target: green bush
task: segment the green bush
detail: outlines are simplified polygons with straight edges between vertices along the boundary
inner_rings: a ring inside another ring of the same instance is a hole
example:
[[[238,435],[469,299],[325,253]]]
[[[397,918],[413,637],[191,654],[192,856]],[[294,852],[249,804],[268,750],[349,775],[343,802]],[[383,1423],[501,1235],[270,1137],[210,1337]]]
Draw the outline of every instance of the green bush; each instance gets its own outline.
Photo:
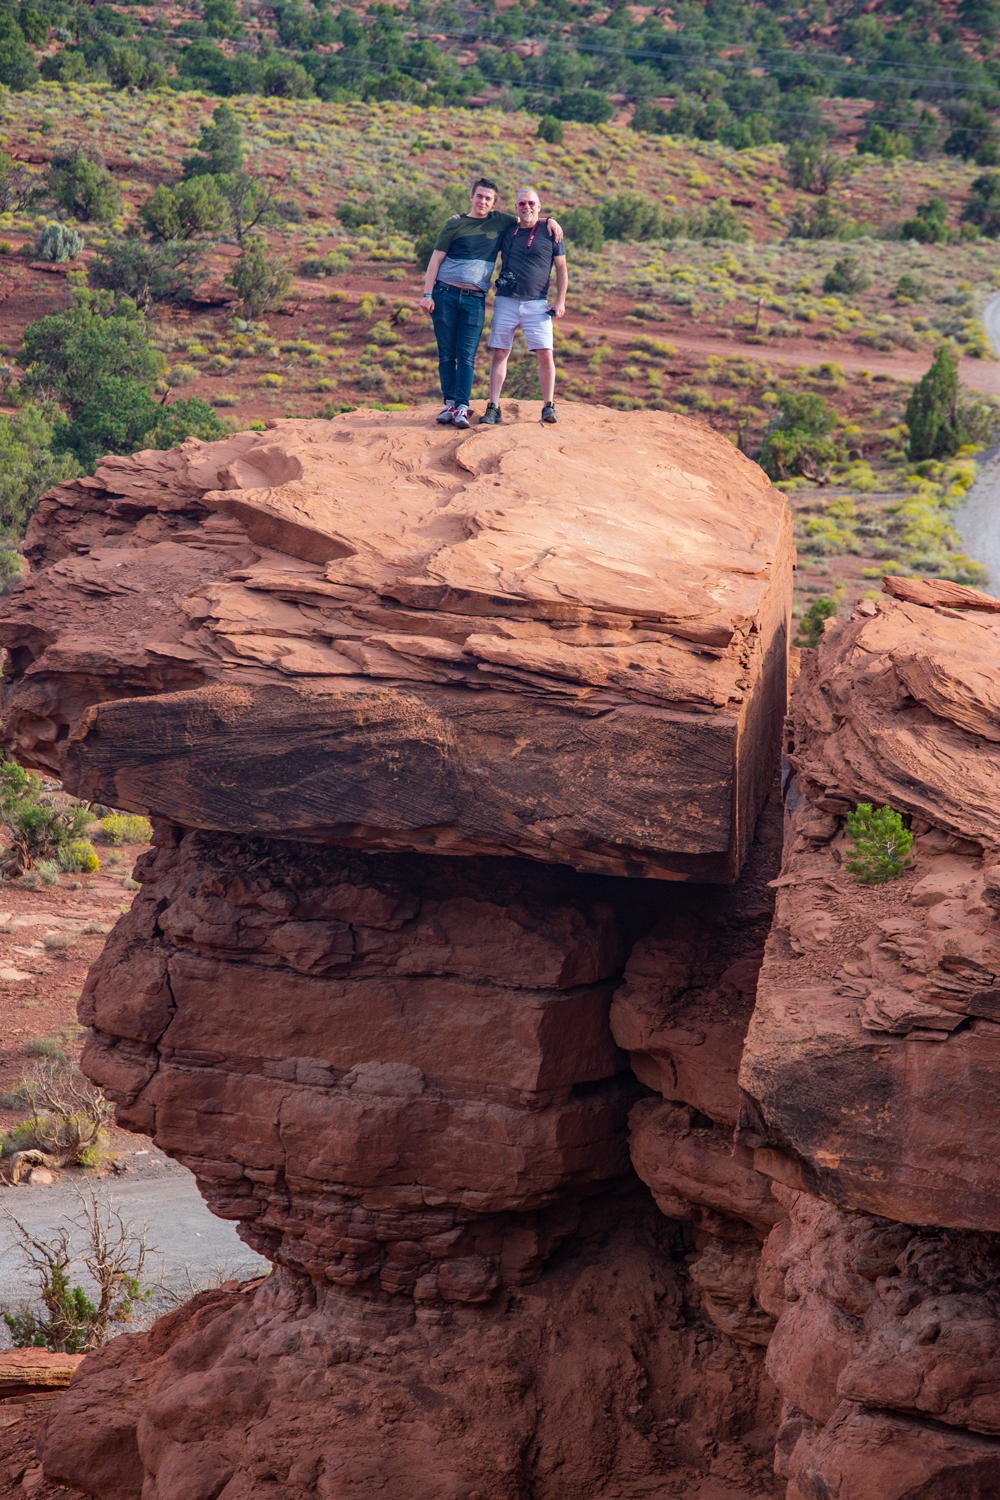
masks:
[[[69,312],[47,316],[25,328],[19,359],[25,370],[21,388],[67,403],[74,417],[92,398],[101,381],[111,378],[131,378],[138,381],[152,381],[164,370],[164,357],[150,347],[142,318],[134,305],[124,303],[115,311],[110,295],[76,288]]]
[[[74,258],[80,254],[84,244],[83,236],[60,223],[47,224],[42,230],[35,245],[35,257],[40,260],[61,263]]]
[[[571,89],[563,92],[557,99],[551,110],[558,119],[595,124],[602,124],[609,120],[613,112],[613,106],[605,93],[598,89]]]
[[[856,875],[860,884],[879,884],[900,877],[913,862],[910,852],[913,841],[913,834],[905,829],[899,814],[885,805],[874,812],[871,804],[861,803],[847,818],[847,828],[851,841],[844,863],[847,870]]]
[[[1000,237],[1000,174],[988,173],[975,178],[970,185],[969,195],[960,215],[961,222],[973,224],[985,235],[992,238]]]
[[[199,241],[180,241],[149,243],[136,236],[130,235],[114,239],[89,260],[87,269],[88,281],[92,287],[112,294],[114,310],[120,310],[124,298],[133,303],[139,310],[147,310],[154,301],[186,301],[192,297],[206,277],[202,262],[207,246]]]
[[[181,163],[185,179],[241,173],[243,166],[242,125],[231,105],[221,102],[214,109],[211,123],[205,123],[201,128],[197,151]]]
[[[829,294],[853,295],[867,289],[871,284],[871,277],[864,272],[853,257],[844,257],[836,261],[831,271],[827,273],[822,284],[823,292]]]
[[[599,252],[604,248],[605,240],[604,222],[599,211],[593,208],[585,207],[569,210],[559,216],[566,240],[582,250]]]
[[[69,844],[85,836],[90,819],[86,808],[79,806],[60,807],[45,789],[39,775],[25,771],[17,762],[5,757],[0,763],[0,822],[8,829],[13,841],[3,862],[3,867],[16,873],[31,870]]]
[[[816,649],[822,636],[825,621],[837,615],[838,611],[836,603],[832,600],[821,596],[810,605],[801,618],[793,644],[799,648]]]
[[[292,280],[287,261],[269,253],[266,242],[263,237],[247,240],[235,265],[225,278],[226,283],[233,287],[240,299],[242,314],[246,319],[258,320],[273,303],[280,301],[290,288]]]
[[[607,239],[641,241],[660,237],[663,231],[662,215],[656,203],[645,195],[633,192],[623,192],[607,198],[600,206],[599,211],[605,234]]]
[[[960,426],[958,412],[959,384],[957,355],[942,344],[927,374],[915,385],[906,408],[905,420],[909,431],[908,456],[914,462],[952,456],[963,445],[964,437]]]
[[[885,160],[893,160],[901,158],[911,158],[913,154],[913,144],[910,138],[905,132],[888,130],[885,126],[876,123],[868,126],[857,142],[855,149],[858,153],[873,155]]]
[[[827,194],[837,180],[843,176],[845,169],[842,159],[831,151],[823,139],[793,140],[786,149],[785,162],[791,184],[797,188],[818,194]]]
[[[562,121],[550,114],[540,117],[537,133],[538,138],[550,144],[562,144],[564,139],[564,129]]]
[[[822,195],[811,209],[800,207],[794,210],[788,221],[788,239],[820,240],[825,239],[848,240],[858,238],[859,229],[856,223],[845,218],[831,198]]]
[[[129,843],[148,843],[152,835],[152,829],[148,820],[140,815],[121,813],[111,813],[100,821],[103,837],[114,846]]]
[[[146,232],[156,241],[183,241],[218,235],[229,221],[229,205],[213,176],[200,176],[180,182],[175,188],[159,185],[138,211],[138,217]]]
[[[0,534],[22,536],[41,496],[53,486],[79,474],[82,469],[80,462],[69,452],[55,453],[52,449],[54,435],[63,418],[57,409],[50,405],[27,402],[12,414],[0,414]],[[4,552],[7,561],[0,570],[0,592],[7,593],[24,568],[21,559],[15,554]]]
[[[832,436],[838,416],[821,394],[785,392],[780,394],[778,413],[766,430],[759,460],[760,465],[771,478],[784,480],[797,475],[813,479],[824,478],[830,465],[839,454]]]
[[[114,219],[121,211],[121,196],[115,180],[104,164],[102,156],[95,148],[80,148],[74,151],[62,151],[53,157],[47,177],[48,192],[54,201],[80,222],[104,222]]]
[[[947,213],[947,204],[941,199],[933,198],[917,205],[914,217],[904,221],[900,229],[900,239],[932,244],[947,242],[952,235],[946,223]]]
[[[927,292],[927,285],[920,277],[905,273],[898,280],[891,294],[894,299],[900,299],[917,300],[926,296]]]

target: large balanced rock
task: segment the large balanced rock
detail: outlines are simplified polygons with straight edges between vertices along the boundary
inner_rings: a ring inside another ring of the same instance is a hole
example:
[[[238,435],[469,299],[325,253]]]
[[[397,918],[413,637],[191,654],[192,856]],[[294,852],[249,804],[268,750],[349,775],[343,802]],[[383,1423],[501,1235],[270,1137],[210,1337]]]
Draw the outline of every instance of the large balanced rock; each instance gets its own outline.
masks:
[[[426,413],[360,414],[115,461],[45,498],[28,537],[33,577],[0,607],[0,637],[8,648],[4,737],[21,760],[59,774],[71,791],[156,817],[154,846],[135,871],[143,890],[116,928],[84,988],[85,1070],[115,1100],[120,1123],[147,1133],[193,1172],[209,1205],[276,1266],[262,1287],[214,1294],[91,1357],[46,1429],[46,1475],[111,1500],[271,1496],[405,1500],[571,1500],[696,1463],[767,1484],[762,1455],[776,1403],[762,1360],[773,1321],[753,1292],[764,1237],[784,1213],[746,1150],[730,1161],[736,1066],[767,921],[775,839],[754,843],[756,816],[774,779],[784,710],[791,549],[783,500],[729,444],[676,417],[570,410],[556,433],[529,422],[466,434],[438,429]],[[667,1099],[648,1099],[628,1059],[657,1090],[704,1020],[711,1039]],[[672,945],[687,942],[685,982],[672,986]],[[670,1216],[662,1214],[632,1168],[633,1157]],[[699,918],[699,890],[718,905]]]
[[[437,427],[426,412],[351,414],[328,421],[274,423],[270,431],[105,462],[95,477],[66,483],[41,502],[26,547],[36,573],[3,608],[0,640],[9,649],[4,741],[25,762],[58,774],[77,794],[206,830],[328,840],[375,849],[526,856],[611,873],[730,881],[737,875],[773,772],[778,721],[784,713],[791,546],[785,503],[759,470],[712,433],[671,415],[567,408],[557,433],[529,422],[463,434]]]

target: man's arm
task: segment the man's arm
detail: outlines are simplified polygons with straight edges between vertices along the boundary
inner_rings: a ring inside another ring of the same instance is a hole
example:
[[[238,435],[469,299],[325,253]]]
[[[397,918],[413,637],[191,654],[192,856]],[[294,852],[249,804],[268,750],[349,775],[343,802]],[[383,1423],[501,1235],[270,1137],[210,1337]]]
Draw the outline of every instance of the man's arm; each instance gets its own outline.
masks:
[[[437,249],[432,252],[428,265],[425,277],[425,290],[420,304],[428,313],[433,314],[435,309],[432,293],[439,269],[446,257],[446,251]]]
[[[561,226],[554,217],[549,216],[546,220],[547,229],[549,234],[557,243],[562,243],[564,236],[564,232]]]
[[[565,305],[568,286],[568,270],[565,256],[558,256],[555,260],[556,284],[556,300],[553,306],[553,316],[560,318],[565,315]]]

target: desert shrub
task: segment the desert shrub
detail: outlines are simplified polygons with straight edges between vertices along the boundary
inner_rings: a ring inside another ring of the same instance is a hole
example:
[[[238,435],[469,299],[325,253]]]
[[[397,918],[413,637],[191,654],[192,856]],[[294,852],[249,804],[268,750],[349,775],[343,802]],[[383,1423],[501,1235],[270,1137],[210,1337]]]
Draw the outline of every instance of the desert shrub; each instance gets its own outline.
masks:
[[[714,201],[704,213],[694,211],[687,216],[686,231],[689,238],[696,239],[718,238],[738,242],[746,242],[751,237],[727,198],[721,198]]]
[[[900,158],[909,158],[913,156],[913,144],[910,137],[904,132],[887,129],[884,125],[876,123],[868,126],[857,142],[855,149],[858,153],[876,156],[884,160],[894,160]]]
[[[99,1089],[84,1078],[75,1067],[54,1056],[42,1054],[31,1073],[22,1078],[19,1087],[27,1102],[29,1116],[1,1139],[0,1155],[10,1159],[7,1169],[9,1179],[17,1183],[22,1172],[34,1165],[42,1164],[51,1166],[92,1165],[108,1152],[106,1126],[112,1107]],[[24,1153],[44,1155],[46,1162],[24,1159]]]
[[[79,839],[69,842],[60,849],[57,857],[60,868],[66,873],[96,873],[99,869],[99,860],[93,845],[86,839]]]
[[[107,842],[115,846],[128,843],[147,843],[152,836],[152,828],[148,820],[140,815],[116,812],[108,815],[101,820],[102,835]]]
[[[57,454],[52,451],[53,436],[61,420],[61,414],[52,405],[27,402],[14,412],[0,415],[0,534],[22,535],[42,495],[53,486],[80,473],[82,465],[69,453]],[[7,593],[22,571],[22,561],[16,553],[4,552],[7,561],[0,566],[0,592]]]
[[[540,117],[538,128],[536,133],[538,138],[550,144],[562,144],[564,137],[564,129],[562,121],[550,114]]]
[[[16,1348],[38,1347],[60,1352],[81,1353],[102,1346],[119,1326],[130,1322],[137,1302],[145,1301],[151,1293],[142,1284],[147,1247],[145,1234],[91,1191],[79,1194],[80,1211],[60,1224],[49,1241],[32,1232],[7,1212],[27,1276],[36,1278],[38,1305],[5,1306],[2,1314]],[[74,1262],[81,1262],[88,1272],[96,1301],[92,1301],[81,1285],[71,1285],[70,1268]]]
[[[832,436],[838,416],[821,394],[786,392],[780,395],[778,412],[766,430],[759,460],[761,466],[771,478],[784,480],[797,475],[814,479],[824,478],[838,451]]]
[[[952,128],[945,140],[943,148],[946,154],[959,156],[966,160],[974,159],[978,165],[988,166],[997,165],[1000,160],[1000,134],[994,120],[979,101],[971,103],[956,103],[949,106],[947,112]]]
[[[111,294],[113,310],[119,311],[126,299],[143,311],[155,301],[187,301],[206,278],[201,262],[207,247],[200,242],[184,241],[149,243],[133,235],[113,239],[90,258],[87,268],[88,281],[92,287]]]
[[[942,344],[927,374],[915,385],[906,408],[905,420],[909,431],[908,456],[913,461],[948,457],[957,452],[964,440],[958,413],[959,388],[957,356]]]
[[[233,287],[240,299],[241,310],[244,317],[255,320],[260,318],[273,303],[281,300],[291,286],[292,279],[287,260],[270,254],[264,238],[253,238],[244,243],[238,260],[224,280]]]
[[[59,152],[52,159],[47,178],[47,187],[50,197],[76,219],[85,222],[104,222],[114,219],[120,213],[121,203],[120,192],[114,178],[105,166],[100,152],[91,147],[74,149],[69,148]]]
[[[656,203],[645,195],[633,192],[622,192],[608,198],[598,207],[606,238],[617,240],[645,240],[661,237],[663,225],[662,216]]]
[[[552,113],[557,119],[596,124],[602,124],[609,120],[613,112],[613,107],[607,95],[600,90],[587,88],[566,90],[558,96],[552,108]]]
[[[986,173],[974,179],[970,185],[969,195],[960,215],[961,222],[975,224],[982,234],[992,238],[1000,237],[1000,174]]]
[[[813,240],[828,239],[850,240],[858,237],[858,226],[843,215],[830,197],[822,195],[811,208],[801,207],[794,210],[788,221],[788,238]]]
[[[124,303],[115,311],[110,294],[76,288],[69,312],[47,316],[25,328],[19,359],[25,370],[21,388],[66,402],[74,416],[92,398],[97,387],[107,378],[118,377],[150,382],[162,372],[164,357],[150,347],[142,318],[134,305]]]
[[[211,123],[202,124],[196,152],[183,161],[182,168],[185,178],[193,178],[241,173],[243,164],[242,128],[239,118],[230,105],[220,101],[214,109]]]
[[[927,284],[919,277],[905,273],[898,280],[891,294],[894,299],[917,300],[927,295]]]
[[[5,757],[0,763],[0,822],[8,829],[13,841],[2,867],[14,871],[28,871],[56,853],[66,845],[85,836],[90,816],[83,806],[60,807],[45,789],[40,777],[35,772],[27,772],[15,761]]]
[[[155,241],[182,241],[217,235],[225,228],[229,218],[229,206],[214,177],[201,176],[181,181],[175,188],[159,185],[138,211],[139,222]]]
[[[35,245],[35,255],[37,259],[57,263],[61,263],[79,256],[85,242],[80,234],[60,223],[55,223],[44,226]]]
[[[599,211],[593,208],[584,207],[570,210],[559,216],[567,241],[584,250],[599,252],[604,248],[605,238],[604,222]]]
[[[347,255],[336,251],[331,251],[321,257],[309,257],[302,260],[299,265],[299,273],[304,276],[318,278],[322,278],[345,274],[351,270],[351,260]]]
[[[861,269],[854,258],[848,256],[837,260],[831,270],[825,277],[822,284],[823,293],[850,295],[866,290],[871,284],[871,277]]]
[[[843,161],[830,150],[823,139],[791,141],[786,150],[785,163],[791,184],[795,187],[817,194],[827,194],[838,179],[843,176],[845,169]]]
[[[871,804],[861,803],[847,818],[847,830],[851,840],[844,863],[847,870],[856,875],[860,884],[879,884],[900,877],[913,862],[910,852],[914,835],[904,827],[900,815],[886,805],[874,811]]]
[[[793,644],[801,648],[816,649],[822,636],[825,621],[837,615],[838,611],[836,603],[825,597],[820,597],[811,604],[802,616]]]
[[[914,216],[902,223],[900,230],[900,239],[922,243],[944,243],[950,239],[950,231],[946,223],[947,215],[947,205],[942,199],[932,198],[926,202],[918,204]]]

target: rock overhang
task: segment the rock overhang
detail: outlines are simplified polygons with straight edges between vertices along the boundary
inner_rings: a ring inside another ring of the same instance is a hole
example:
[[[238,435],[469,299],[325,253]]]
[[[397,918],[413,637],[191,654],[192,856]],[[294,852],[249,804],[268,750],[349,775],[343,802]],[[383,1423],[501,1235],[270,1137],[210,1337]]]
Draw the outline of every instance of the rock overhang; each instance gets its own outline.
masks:
[[[453,854],[515,854],[602,873],[722,881],[735,879],[772,773],[784,708],[792,546],[784,501],[758,469],[718,436],[674,415],[568,407],[557,432],[527,420],[465,434],[437,428],[426,411],[346,414],[331,421],[288,421],[212,443],[106,461],[94,479],[66,483],[43,500],[27,541],[34,574],[0,609],[0,639],[9,648],[5,740],[18,758],[57,773],[80,794],[197,828]]]

